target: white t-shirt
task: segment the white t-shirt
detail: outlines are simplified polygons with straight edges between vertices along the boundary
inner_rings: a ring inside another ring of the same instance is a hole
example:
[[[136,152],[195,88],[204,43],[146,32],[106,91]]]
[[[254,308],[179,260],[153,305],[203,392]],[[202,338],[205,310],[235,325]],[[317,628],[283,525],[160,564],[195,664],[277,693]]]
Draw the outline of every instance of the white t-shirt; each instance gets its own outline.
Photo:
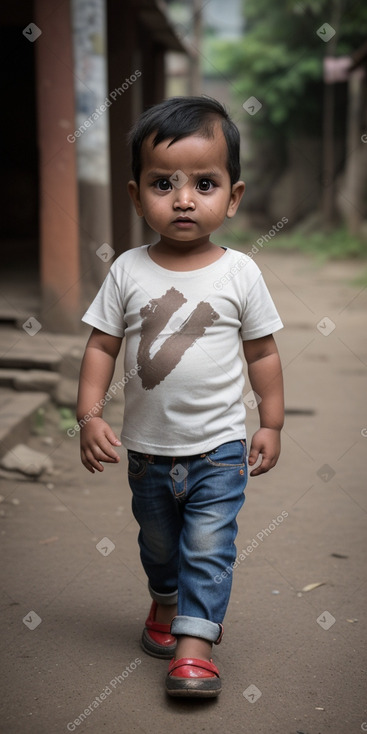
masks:
[[[85,322],[113,336],[126,337],[125,368],[125,406],[121,442],[128,449],[150,454],[174,456],[193,455],[211,450],[223,443],[245,438],[245,406],[243,400],[244,381],[241,340],[257,339],[281,329],[283,325],[258,267],[250,257],[227,247],[218,261],[197,270],[181,272],[165,269],[152,261],[146,245],[125,252],[116,259],[98,293],[83,318]]]

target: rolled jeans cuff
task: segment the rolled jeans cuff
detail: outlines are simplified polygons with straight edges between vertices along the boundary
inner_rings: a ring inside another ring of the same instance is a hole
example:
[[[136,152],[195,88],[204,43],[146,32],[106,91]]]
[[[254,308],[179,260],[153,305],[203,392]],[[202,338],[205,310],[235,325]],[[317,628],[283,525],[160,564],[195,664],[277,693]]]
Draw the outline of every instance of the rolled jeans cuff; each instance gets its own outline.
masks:
[[[188,616],[177,616],[172,620],[171,627],[171,634],[175,636],[180,635],[184,635],[198,637],[206,640],[215,644],[220,642],[223,632],[223,628],[221,624],[214,623],[208,620],[200,618]]]
[[[164,605],[170,605],[177,604],[178,595],[178,591],[171,592],[166,594],[157,592],[150,586],[150,583],[148,583],[148,588],[151,598],[159,604]]]

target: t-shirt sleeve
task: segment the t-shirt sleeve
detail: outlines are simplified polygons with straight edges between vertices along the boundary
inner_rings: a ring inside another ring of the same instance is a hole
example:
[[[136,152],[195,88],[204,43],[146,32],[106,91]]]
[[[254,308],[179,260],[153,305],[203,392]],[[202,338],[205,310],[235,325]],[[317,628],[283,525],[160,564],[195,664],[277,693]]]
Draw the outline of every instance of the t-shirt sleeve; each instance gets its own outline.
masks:
[[[124,314],[122,298],[121,286],[116,277],[114,266],[112,266],[108,274],[95,298],[82,318],[82,321],[110,335],[123,338],[125,329]]]
[[[282,322],[260,271],[259,270],[258,276],[249,291],[245,300],[242,317],[242,323],[240,331],[241,337],[243,341],[260,338],[266,336],[283,328]]]

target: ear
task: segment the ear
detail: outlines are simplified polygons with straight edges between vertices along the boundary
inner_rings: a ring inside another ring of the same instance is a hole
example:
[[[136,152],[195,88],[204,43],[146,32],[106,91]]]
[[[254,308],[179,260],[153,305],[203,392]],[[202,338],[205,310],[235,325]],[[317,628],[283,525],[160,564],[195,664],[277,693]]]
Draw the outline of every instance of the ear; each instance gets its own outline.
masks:
[[[140,194],[138,184],[133,180],[128,181],[128,192],[133,203],[137,214],[140,218],[144,216],[140,199]]]
[[[240,202],[244,193],[245,189],[245,183],[242,181],[237,181],[232,187],[230,201],[228,207],[226,216],[231,219],[236,213]]]

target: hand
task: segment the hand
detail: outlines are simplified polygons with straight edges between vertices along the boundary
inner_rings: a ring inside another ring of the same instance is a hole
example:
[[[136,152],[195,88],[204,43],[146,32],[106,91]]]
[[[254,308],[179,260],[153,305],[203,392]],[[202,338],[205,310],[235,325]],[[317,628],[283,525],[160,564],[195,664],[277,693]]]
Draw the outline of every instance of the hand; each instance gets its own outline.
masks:
[[[83,464],[91,473],[95,473],[95,470],[102,472],[104,468],[101,462],[112,463],[117,463],[121,460],[119,456],[112,446],[121,446],[121,443],[107,423],[102,418],[94,417],[81,428],[80,440],[81,450],[81,459]]]
[[[251,467],[257,462],[260,454],[262,458],[260,465],[250,473],[250,476],[257,476],[270,470],[277,462],[280,452],[280,430],[263,427],[256,431],[252,438],[251,447],[248,462]]]

